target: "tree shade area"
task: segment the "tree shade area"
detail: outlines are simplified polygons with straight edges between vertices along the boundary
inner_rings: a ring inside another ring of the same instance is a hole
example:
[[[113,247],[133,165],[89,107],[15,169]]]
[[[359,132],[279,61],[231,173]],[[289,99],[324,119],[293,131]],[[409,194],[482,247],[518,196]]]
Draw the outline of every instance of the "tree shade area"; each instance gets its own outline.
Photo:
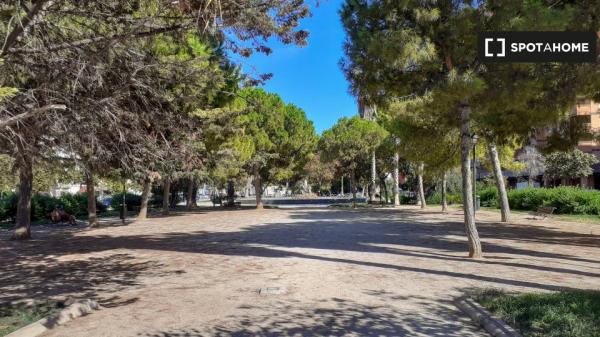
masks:
[[[272,74],[246,73],[243,62],[255,53],[270,55],[274,45],[300,48],[311,42],[303,23],[319,5],[301,0],[108,0],[86,1],[46,0],[9,0],[0,2],[0,237],[10,231],[11,250],[9,259],[25,256],[0,282],[20,283],[19,272],[37,267],[35,258],[60,265],[67,256],[116,250],[144,250],[172,254],[209,254],[217,260],[235,257],[295,259],[419,275],[419,281],[410,280],[411,290],[434,293],[430,284],[421,284],[432,275],[444,285],[460,278],[463,287],[478,282],[565,292],[551,295],[515,295],[491,291],[477,295],[484,305],[530,336],[597,336],[598,293],[559,288],[562,275],[550,286],[539,280],[509,279],[513,268],[528,268],[541,278],[548,273],[572,274],[576,281],[598,278],[591,255],[599,240],[595,227],[561,229],[551,215],[574,215],[600,220],[600,69],[599,62],[485,62],[477,52],[481,32],[541,31],[600,32],[600,1],[502,1],[342,0],[338,14],[345,34],[338,70],[344,76],[358,107],[319,134],[307,111],[280,92],[264,90]],[[4,313],[11,330],[57,308],[16,307]],[[108,256],[102,273],[120,272],[125,280],[135,272],[123,270],[127,254]],[[26,239],[43,246],[47,238],[61,253],[32,253]],[[410,331],[412,327],[373,324],[362,331],[391,327],[381,335]],[[256,296],[287,294],[288,288],[263,285]],[[478,265],[498,267],[509,275],[475,275]],[[35,295],[63,288],[34,284],[36,288],[20,287]],[[571,246],[554,253],[551,246],[568,240],[578,256],[567,255]],[[362,295],[399,299],[380,289],[371,289]],[[365,274],[356,274],[357,284],[377,284]],[[139,284],[118,279],[117,291]],[[128,236],[127,217],[133,218],[135,236]],[[263,260],[234,270],[262,268]],[[76,243],[58,247],[57,236]],[[78,288],[94,293],[95,281]],[[342,250],[344,254],[317,254],[325,250]],[[175,268],[164,275],[187,273]],[[368,260],[360,260],[359,253],[371,254]],[[129,266],[144,270],[146,262]],[[81,270],[97,267],[90,261]],[[447,286],[444,292],[459,292]],[[376,254],[387,255],[379,262]]]

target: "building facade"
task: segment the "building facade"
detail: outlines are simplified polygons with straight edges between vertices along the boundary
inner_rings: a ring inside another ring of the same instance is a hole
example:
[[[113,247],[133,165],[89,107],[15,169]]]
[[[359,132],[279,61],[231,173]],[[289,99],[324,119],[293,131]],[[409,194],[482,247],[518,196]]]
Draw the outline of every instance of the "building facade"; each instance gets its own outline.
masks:
[[[589,99],[582,98],[577,100],[570,112],[572,118],[577,118],[590,133],[600,134],[600,103]],[[583,187],[588,188],[600,189],[600,163],[593,165],[594,172],[591,176],[580,178],[579,184]],[[600,161],[600,144],[596,141],[592,139],[584,139],[579,141],[577,147],[583,152],[594,154]],[[548,137],[552,131],[552,127],[537,131],[532,140],[532,144],[540,148],[547,146],[547,141]]]

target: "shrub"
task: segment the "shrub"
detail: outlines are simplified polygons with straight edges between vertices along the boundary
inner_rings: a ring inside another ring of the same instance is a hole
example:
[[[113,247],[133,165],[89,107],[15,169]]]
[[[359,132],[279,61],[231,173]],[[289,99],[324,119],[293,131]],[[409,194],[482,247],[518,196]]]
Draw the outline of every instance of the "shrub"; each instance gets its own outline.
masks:
[[[32,196],[31,207],[31,215],[33,221],[50,219],[50,214],[55,207],[62,206],[68,213],[78,217],[87,216],[87,196],[84,192],[77,194],[63,194],[60,198],[55,198],[47,195],[37,194]],[[17,193],[7,193],[0,200],[0,221],[12,220],[16,217],[18,198]],[[106,206],[97,201],[97,212],[101,213],[106,211]]]
[[[11,220],[16,216],[18,197],[16,193],[11,192],[7,193],[3,193],[0,197],[0,221]]]
[[[31,206],[31,216],[34,221],[38,220],[49,219],[50,217],[50,213],[57,207],[61,200],[50,196],[37,194],[32,197]]]
[[[442,197],[440,192],[436,192],[429,196],[426,200],[427,203],[432,205],[441,204]],[[453,194],[447,194],[447,203],[450,204],[458,204],[462,203],[462,197],[460,193],[457,193]]]
[[[517,190],[512,190],[508,192],[510,208],[522,210],[534,210],[541,206],[547,206],[556,207],[555,212],[559,214],[577,214],[600,215],[600,192],[595,190],[590,190],[573,187],[560,187],[551,189],[543,188],[528,188]]]
[[[496,187],[494,186],[488,186],[476,192],[480,196],[481,206],[488,207],[499,207],[498,196],[498,191]]]
[[[139,195],[134,194],[130,193],[126,193],[125,196],[125,201],[127,206],[127,210],[130,211],[134,210],[135,208],[139,208],[141,205],[141,196]],[[114,194],[111,199],[111,207],[116,210],[120,209],[122,201],[123,196],[122,192],[118,194]]]

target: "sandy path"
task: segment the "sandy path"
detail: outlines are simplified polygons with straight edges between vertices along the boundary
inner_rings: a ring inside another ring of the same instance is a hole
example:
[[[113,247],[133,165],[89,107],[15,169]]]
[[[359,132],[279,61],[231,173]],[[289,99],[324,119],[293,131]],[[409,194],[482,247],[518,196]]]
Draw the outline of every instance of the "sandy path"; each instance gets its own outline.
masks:
[[[450,301],[472,287],[493,287],[518,290],[546,291],[561,288],[600,288],[600,239],[598,226],[527,220],[523,216],[508,224],[495,223],[499,214],[481,211],[479,218],[486,259],[476,261],[465,259],[466,245],[459,211],[443,215],[433,208],[425,211],[405,207],[399,210],[354,211],[319,209],[209,211],[92,230],[70,230],[36,233],[36,240],[25,243],[0,242],[0,258],[3,262],[0,277],[0,299],[73,295],[96,298],[105,306],[102,310],[52,330],[44,336],[434,336],[486,336],[454,308]],[[264,288],[284,294],[258,294],[260,288]]]

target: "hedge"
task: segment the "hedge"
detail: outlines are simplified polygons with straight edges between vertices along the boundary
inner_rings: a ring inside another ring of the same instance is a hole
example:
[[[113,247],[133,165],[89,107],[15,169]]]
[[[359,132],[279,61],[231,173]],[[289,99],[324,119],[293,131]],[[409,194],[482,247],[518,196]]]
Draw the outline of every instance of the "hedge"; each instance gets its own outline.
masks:
[[[535,188],[513,189],[508,191],[508,198],[511,209],[518,210],[535,210],[541,206],[550,206],[556,208],[555,213],[560,214],[569,214],[600,215],[600,191],[594,190],[584,189],[576,187],[559,187],[557,188]],[[477,190],[482,206],[499,208],[498,193],[497,188],[492,186]],[[431,204],[439,204],[441,201],[441,196],[437,191],[426,200]],[[460,194],[454,195],[449,193],[448,200],[449,204],[457,203],[461,203],[461,198]]]
[[[442,196],[441,198],[441,193],[436,191],[430,196],[426,199],[426,203],[434,205],[441,204]],[[450,204],[461,204],[462,202],[462,195],[460,194],[447,194],[447,203]]]
[[[556,188],[528,188],[517,190],[512,190],[508,192],[508,197],[511,208],[525,210],[534,210],[541,206],[547,206],[556,207],[555,213],[564,214],[577,214],[600,215],[600,191],[595,190],[583,189],[575,187],[560,187]]]
[[[141,197],[142,196],[130,193],[125,193],[125,201],[127,206],[127,210],[129,211],[138,210],[141,205]],[[122,204],[123,194],[119,193],[120,194],[114,194],[111,198],[111,207],[114,209],[119,210]]]
[[[511,209],[520,210],[535,210],[541,206],[550,206],[556,208],[555,213],[560,214],[571,214],[600,215],[600,191],[594,190],[584,189],[576,187],[559,187],[557,188],[535,188],[513,189],[508,191],[508,199]],[[482,206],[499,207],[497,188],[491,187],[478,192],[481,199]]]
[[[60,205],[70,214],[79,217],[87,215],[87,194],[83,193],[78,194],[63,194],[61,197],[57,198],[46,195],[37,194],[32,197],[31,206],[31,212],[32,220],[49,220],[51,211]],[[12,220],[16,217],[18,198],[17,193],[7,193],[0,197],[0,221]],[[106,206],[97,201],[97,212],[101,213],[106,211]]]

